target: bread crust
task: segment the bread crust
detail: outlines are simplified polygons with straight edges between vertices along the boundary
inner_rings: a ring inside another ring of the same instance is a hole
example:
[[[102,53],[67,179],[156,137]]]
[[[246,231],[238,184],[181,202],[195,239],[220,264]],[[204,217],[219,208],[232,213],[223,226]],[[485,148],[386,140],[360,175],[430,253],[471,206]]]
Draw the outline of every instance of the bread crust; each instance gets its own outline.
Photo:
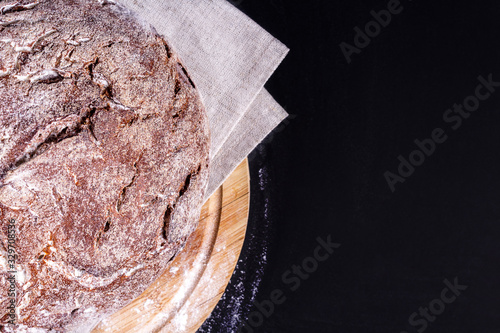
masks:
[[[31,327],[53,332],[88,331],[103,318],[117,311],[139,295],[164,271],[169,261],[181,250],[190,234],[196,227],[208,178],[209,140],[208,120],[195,86],[175,53],[163,38],[129,12],[111,0],[28,0],[15,3],[0,0],[0,226],[0,332],[12,331],[7,314],[7,227],[9,219],[15,221],[17,236],[16,246],[17,294],[17,332]]]

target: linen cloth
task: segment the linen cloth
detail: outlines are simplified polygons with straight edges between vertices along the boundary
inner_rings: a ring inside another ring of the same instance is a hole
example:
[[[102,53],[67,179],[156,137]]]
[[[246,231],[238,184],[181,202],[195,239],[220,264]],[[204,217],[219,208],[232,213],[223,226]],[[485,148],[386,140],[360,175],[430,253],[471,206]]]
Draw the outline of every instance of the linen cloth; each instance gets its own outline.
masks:
[[[217,189],[230,174],[246,157],[287,115],[285,111],[263,87],[265,83],[283,60],[289,50],[286,46],[272,36],[226,0],[119,0],[118,2],[135,12],[142,19],[153,26],[168,42],[180,57],[196,86],[207,110],[211,133],[211,146],[210,157],[211,161],[210,178],[206,195],[206,199]]]

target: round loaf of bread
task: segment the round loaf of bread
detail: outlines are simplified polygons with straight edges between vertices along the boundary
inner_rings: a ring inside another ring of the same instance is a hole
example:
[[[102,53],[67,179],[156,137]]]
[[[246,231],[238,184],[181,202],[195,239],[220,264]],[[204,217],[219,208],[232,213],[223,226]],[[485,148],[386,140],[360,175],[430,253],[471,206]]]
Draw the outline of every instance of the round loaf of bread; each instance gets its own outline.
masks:
[[[118,310],[138,296],[165,270],[168,263],[182,248],[197,224],[208,178],[209,136],[207,117],[195,87],[179,59],[162,37],[121,6],[110,0],[26,0],[14,2],[0,0],[0,226],[0,332],[88,332],[103,318]]]

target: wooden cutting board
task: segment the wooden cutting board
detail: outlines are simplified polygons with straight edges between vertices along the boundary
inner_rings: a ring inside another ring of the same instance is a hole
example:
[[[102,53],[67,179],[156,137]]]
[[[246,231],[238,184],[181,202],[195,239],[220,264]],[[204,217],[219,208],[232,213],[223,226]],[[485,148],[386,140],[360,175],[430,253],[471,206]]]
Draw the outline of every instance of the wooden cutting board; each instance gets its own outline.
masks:
[[[167,333],[196,332],[210,314],[223,294],[235,268],[243,245],[247,225],[249,209],[249,177],[248,160],[244,160],[215,193],[211,196],[202,209],[199,226],[189,239],[185,247],[169,265],[166,272],[129,305],[102,322],[91,333],[118,332],[158,332]]]

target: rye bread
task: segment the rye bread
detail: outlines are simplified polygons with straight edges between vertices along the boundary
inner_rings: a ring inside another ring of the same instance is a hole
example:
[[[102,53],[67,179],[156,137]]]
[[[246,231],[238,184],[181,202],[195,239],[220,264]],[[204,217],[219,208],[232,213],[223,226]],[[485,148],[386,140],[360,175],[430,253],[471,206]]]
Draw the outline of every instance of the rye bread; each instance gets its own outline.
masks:
[[[29,0],[14,2],[0,0],[0,227],[0,332],[10,332],[14,326],[8,324],[8,220],[16,221],[16,247],[17,332],[32,328],[56,332],[88,331],[103,318],[118,310],[135,298],[162,273],[196,226],[208,179],[209,133],[206,114],[194,85],[178,57],[165,40],[152,29],[114,1],[108,0]]]

